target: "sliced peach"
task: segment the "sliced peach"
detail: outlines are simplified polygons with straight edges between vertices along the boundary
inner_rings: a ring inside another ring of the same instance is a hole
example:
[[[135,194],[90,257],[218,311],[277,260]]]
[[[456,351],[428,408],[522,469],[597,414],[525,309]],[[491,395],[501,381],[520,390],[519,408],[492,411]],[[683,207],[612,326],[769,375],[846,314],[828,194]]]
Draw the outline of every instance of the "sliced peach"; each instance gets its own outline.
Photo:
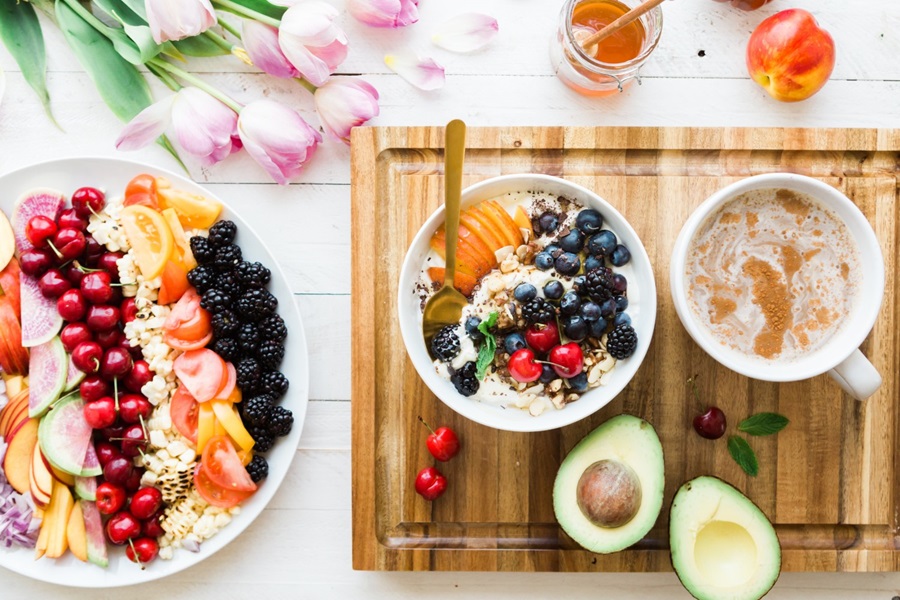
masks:
[[[466,265],[475,276],[479,278],[491,270],[491,265],[483,258],[471,253],[466,245],[458,245],[457,250],[457,260],[459,265]],[[431,239],[430,246],[443,258],[445,258],[445,233],[443,229],[438,229]]]
[[[531,236],[533,239],[533,230],[531,220],[522,206],[517,206],[513,219],[517,226],[522,230],[529,231]]]
[[[472,217],[482,224],[482,226],[492,233],[499,244],[495,250],[512,244],[504,227],[497,223],[485,210],[482,203],[470,209]]]
[[[52,491],[54,479],[44,460],[39,443],[34,446],[31,470],[30,488],[33,497],[38,504],[45,505],[49,503]]]
[[[87,562],[87,539],[85,523],[83,513],[80,502],[75,502],[71,511],[66,528],[66,537],[67,543],[74,556],[83,562]]]
[[[493,200],[489,200],[482,203],[482,206],[487,208],[493,211],[494,215],[501,225],[506,231],[509,238],[512,242],[513,247],[521,245],[524,241],[522,234],[514,220],[504,208],[500,204]]]
[[[497,263],[494,251],[479,237],[463,224],[459,224],[459,242],[469,244],[473,250],[490,264],[493,269]]]
[[[474,234],[480,237],[491,250],[493,252],[505,245],[487,226],[477,219],[472,209],[467,209],[461,213],[460,217],[461,223],[471,230]]]
[[[54,479],[49,513],[52,513],[52,527],[47,544],[46,556],[50,558],[60,558],[68,548],[67,527],[70,516],[74,506],[74,499],[68,487]]]
[[[3,463],[3,468],[9,483],[21,495],[30,490],[30,473],[32,464],[34,448],[37,442],[38,419],[27,419],[24,424],[11,437]]]
[[[454,287],[467,297],[471,295],[477,283],[477,279],[467,274],[457,270],[454,279]],[[445,269],[442,267],[432,267],[428,269],[429,277],[434,281],[442,285],[444,281]]]

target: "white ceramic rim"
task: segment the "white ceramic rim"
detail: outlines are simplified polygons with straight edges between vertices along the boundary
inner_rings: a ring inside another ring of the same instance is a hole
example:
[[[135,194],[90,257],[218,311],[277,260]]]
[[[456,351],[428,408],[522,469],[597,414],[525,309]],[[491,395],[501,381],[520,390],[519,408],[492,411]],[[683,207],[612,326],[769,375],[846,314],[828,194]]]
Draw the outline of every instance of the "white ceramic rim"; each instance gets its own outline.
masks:
[[[153,166],[133,161],[104,157],[72,157],[37,163],[0,175],[0,187],[4,194],[1,206],[6,212],[26,189],[13,188],[6,182],[16,179],[38,177],[49,180],[43,187],[59,187],[53,181],[73,177],[77,180],[74,185],[106,185],[106,181],[88,181],[84,179],[93,171],[109,174],[109,179],[121,179],[126,173],[133,176],[143,172],[165,177],[178,187],[193,193],[203,194],[222,203],[224,208],[221,217],[234,220],[238,227],[238,240],[243,248],[259,244],[248,257],[263,262],[273,272],[269,290],[279,298],[279,313],[285,320],[289,333],[285,346],[285,360],[281,367],[290,380],[290,387],[281,404],[293,411],[294,425],[289,435],[279,439],[267,456],[269,463],[269,475],[256,493],[241,505],[241,513],[213,537],[203,542],[199,553],[177,550],[173,559],[166,561],[157,559],[143,571],[125,558],[123,548],[109,545],[110,566],[105,569],[80,562],[68,552],[63,558],[34,560],[33,549],[0,547],[0,566],[34,579],[63,586],[91,588],[106,588],[133,585],[163,578],[193,566],[216,553],[236,538],[259,516],[276,493],[285,477],[298,447],[308,406],[309,388],[309,373],[307,344],[300,314],[285,276],[274,256],[257,233],[219,197],[184,176]],[[70,195],[75,189],[60,189]]]
[[[420,377],[431,391],[445,404],[461,415],[485,426],[507,431],[532,432],[556,429],[586,418],[613,400],[632,379],[648,352],[655,324],[657,305],[655,279],[649,257],[637,234],[628,222],[615,208],[593,191],[564,179],[544,174],[511,174],[488,179],[467,187],[462,193],[462,208],[482,200],[494,198],[515,189],[536,189],[566,196],[600,211],[604,219],[604,228],[608,227],[630,250],[634,267],[640,278],[640,314],[635,313],[633,322],[639,341],[636,351],[631,357],[617,364],[610,383],[587,392],[577,401],[560,410],[547,411],[535,418],[520,409],[506,409],[471,400],[460,395],[450,382],[438,377],[424,342],[418,296],[413,292],[428,246],[428,239],[445,218],[443,205],[431,215],[417,233],[404,259],[399,280],[397,303],[402,336],[409,356]],[[414,252],[419,246],[424,246],[425,252]],[[629,291],[636,282],[629,278]]]
[[[676,311],[682,323],[694,341],[716,360],[733,371],[755,379],[777,382],[800,381],[827,372],[848,358],[863,342],[873,327],[883,300],[885,280],[884,259],[876,236],[865,216],[849,198],[837,189],[820,180],[794,173],[770,173],[747,178],[729,185],[710,196],[689,217],[678,236],[672,253],[670,271],[670,287]],[[693,236],[711,214],[724,204],[738,195],[749,191],[770,188],[784,188],[811,195],[843,220],[857,245],[862,269],[861,280],[855,308],[849,322],[845,323],[824,346],[799,359],[779,362],[753,358],[726,347],[714,339],[711,333],[701,325],[688,304],[684,273],[688,248]]]

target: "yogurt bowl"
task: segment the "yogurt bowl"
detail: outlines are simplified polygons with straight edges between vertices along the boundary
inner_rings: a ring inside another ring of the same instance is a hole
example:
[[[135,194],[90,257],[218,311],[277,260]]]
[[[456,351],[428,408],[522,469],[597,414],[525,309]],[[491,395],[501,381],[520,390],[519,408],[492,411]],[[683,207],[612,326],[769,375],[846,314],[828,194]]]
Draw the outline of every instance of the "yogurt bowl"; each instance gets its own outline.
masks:
[[[610,204],[590,190],[560,178],[537,174],[518,174],[491,178],[465,189],[462,194],[463,224],[467,210],[493,199],[492,209],[500,221],[515,222],[523,240],[496,250],[493,268],[475,268],[468,278],[470,304],[464,311],[463,322],[449,336],[455,359],[432,359],[422,333],[422,312],[426,299],[440,286],[431,275],[444,265],[432,238],[442,227],[445,219],[443,206],[433,213],[417,233],[407,253],[401,271],[398,290],[398,313],[403,341],[415,369],[430,390],[451,409],[480,424],[508,431],[542,431],[562,427],[589,416],[613,400],[631,380],[644,358],[652,338],[657,310],[655,282],[649,258],[633,227]],[[464,364],[474,363],[483,343],[466,333],[466,316],[485,320],[489,312],[499,313],[498,351],[493,362],[470,396],[472,389],[460,384],[462,376],[470,376],[473,366],[463,371]],[[564,352],[542,351],[530,335],[549,326],[559,330],[557,345],[573,344],[583,348],[583,369],[576,378],[568,378],[559,358]],[[582,338],[572,309],[562,313],[559,291],[583,304],[602,303],[596,295],[588,295],[587,289],[603,292],[598,281],[612,290],[611,281],[622,285],[606,296],[603,317],[586,323],[591,333]],[[577,271],[559,257],[566,251],[551,248],[552,267],[536,257],[575,229],[586,232]],[[513,377],[514,349],[524,347],[538,356],[538,368],[543,368],[548,381],[521,382]],[[597,233],[577,215],[598,212],[607,235],[588,246]],[[617,250],[614,262],[605,251],[596,253],[588,264],[588,247],[596,249],[612,233]],[[523,301],[512,292],[521,284],[532,284],[538,297],[517,294],[530,300]],[[458,255],[458,262],[478,262],[468,242]],[[585,286],[585,266],[593,268],[592,286]],[[541,320],[535,309],[549,310],[555,315]],[[530,330],[521,339],[508,337],[523,328]],[[539,223],[541,214],[557,215],[556,225],[550,217]],[[496,209],[506,210],[509,220]]]

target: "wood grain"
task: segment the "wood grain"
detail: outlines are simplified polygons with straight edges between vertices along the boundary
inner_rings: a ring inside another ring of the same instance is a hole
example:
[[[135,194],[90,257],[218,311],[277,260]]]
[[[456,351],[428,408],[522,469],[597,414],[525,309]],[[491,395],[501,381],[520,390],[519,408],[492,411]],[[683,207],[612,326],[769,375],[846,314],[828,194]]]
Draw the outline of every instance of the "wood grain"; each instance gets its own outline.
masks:
[[[666,453],[666,502],[684,480],[704,473],[720,476],[747,493],[775,523],[784,548],[785,571],[882,571],[900,568],[897,536],[897,444],[898,306],[895,301],[898,206],[897,187],[900,132],[854,129],[522,128],[476,128],[469,130],[465,184],[500,174],[535,171],[562,176],[595,190],[624,214],[644,241],[657,278],[659,310],[654,341],[637,376],[618,398],[594,416],[561,430],[532,434],[501,432],[473,424],[449,410],[425,388],[406,356],[396,318],[396,284],[405,251],[421,224],[441,203],[441,128],[357,128],[352,142],[352,356],[353,568],[393,570],[578,571],[668,571],[666,509],[647,538],[623,553],[604,557],[579,550],[556,526],[550,493],[559,461],[584,434],[620,411],[640,415],[655,424]],[[866,403],[854,402],[826,377],[781,385],[748,379],[718,365],[691,340],[678,321],[668,293],[668,257],[683,221],[710,193],[749,174],[788,171],[819,177],[850,195],[874,226],[887,262],[887,290],[881,315],[862,349],[886,378],[883,388]],[[692,434],[689,423],[695,409],[685,379],[699,372],[701,394],[735,420],[759,411],[776,410],[792,419],[789,428],[777,436],[750,440],[761,461],[761,475],[750,479],[730,460],[723,439],[713,443]],[[412,490],[416,472],[431,463],[416,415],[456,428],[466,447],[459,457],[440,467],[451,482],[449,492],[436,503],[422,502]]]

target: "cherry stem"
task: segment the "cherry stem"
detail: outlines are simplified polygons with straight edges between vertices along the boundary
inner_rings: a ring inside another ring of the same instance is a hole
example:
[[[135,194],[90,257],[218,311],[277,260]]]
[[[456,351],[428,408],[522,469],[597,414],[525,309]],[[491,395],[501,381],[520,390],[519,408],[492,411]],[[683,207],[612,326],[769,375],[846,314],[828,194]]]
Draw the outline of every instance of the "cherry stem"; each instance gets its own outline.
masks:
[[[704,410],[703,404],[700,399],[699,395],[699,391],[696,383],[696,379],[700,374],[696,374],[688,379],[688,383],[690,383],[692,387],[692,390],[695,400],[699,406],[701,411]]]
[[[435,434],[434,430],[424,420],[421,416],[417,416],[418,420],[433,434]]]
[[[114,378],[113,381],[114,392],[114,396],[115,408],[117,413],[119,412],[119,408],[118,385],[118,378]]]
[[[550,361],[534,360],[533,362],[540,364],[545,364],[553,366],[558,367],[568,372],[568,368],[562,365]]]
[[[128,538],[128,542],[132,550],[134,557],[135,561],[139,565],[141,570],[145,570],[145,566],[141,561],[139,557],[136,549],[133,542],[132,538]]]
[[[138,415],[142,430],[145,440],[149,438],[148,433],[145,422],[143,416],[140,414]]]
[[[61,252],[56,248],[52,242],[51,242],[48,238],[47,243],[52,250],[56,255],[59,258],[63,258],[63,256]]]

